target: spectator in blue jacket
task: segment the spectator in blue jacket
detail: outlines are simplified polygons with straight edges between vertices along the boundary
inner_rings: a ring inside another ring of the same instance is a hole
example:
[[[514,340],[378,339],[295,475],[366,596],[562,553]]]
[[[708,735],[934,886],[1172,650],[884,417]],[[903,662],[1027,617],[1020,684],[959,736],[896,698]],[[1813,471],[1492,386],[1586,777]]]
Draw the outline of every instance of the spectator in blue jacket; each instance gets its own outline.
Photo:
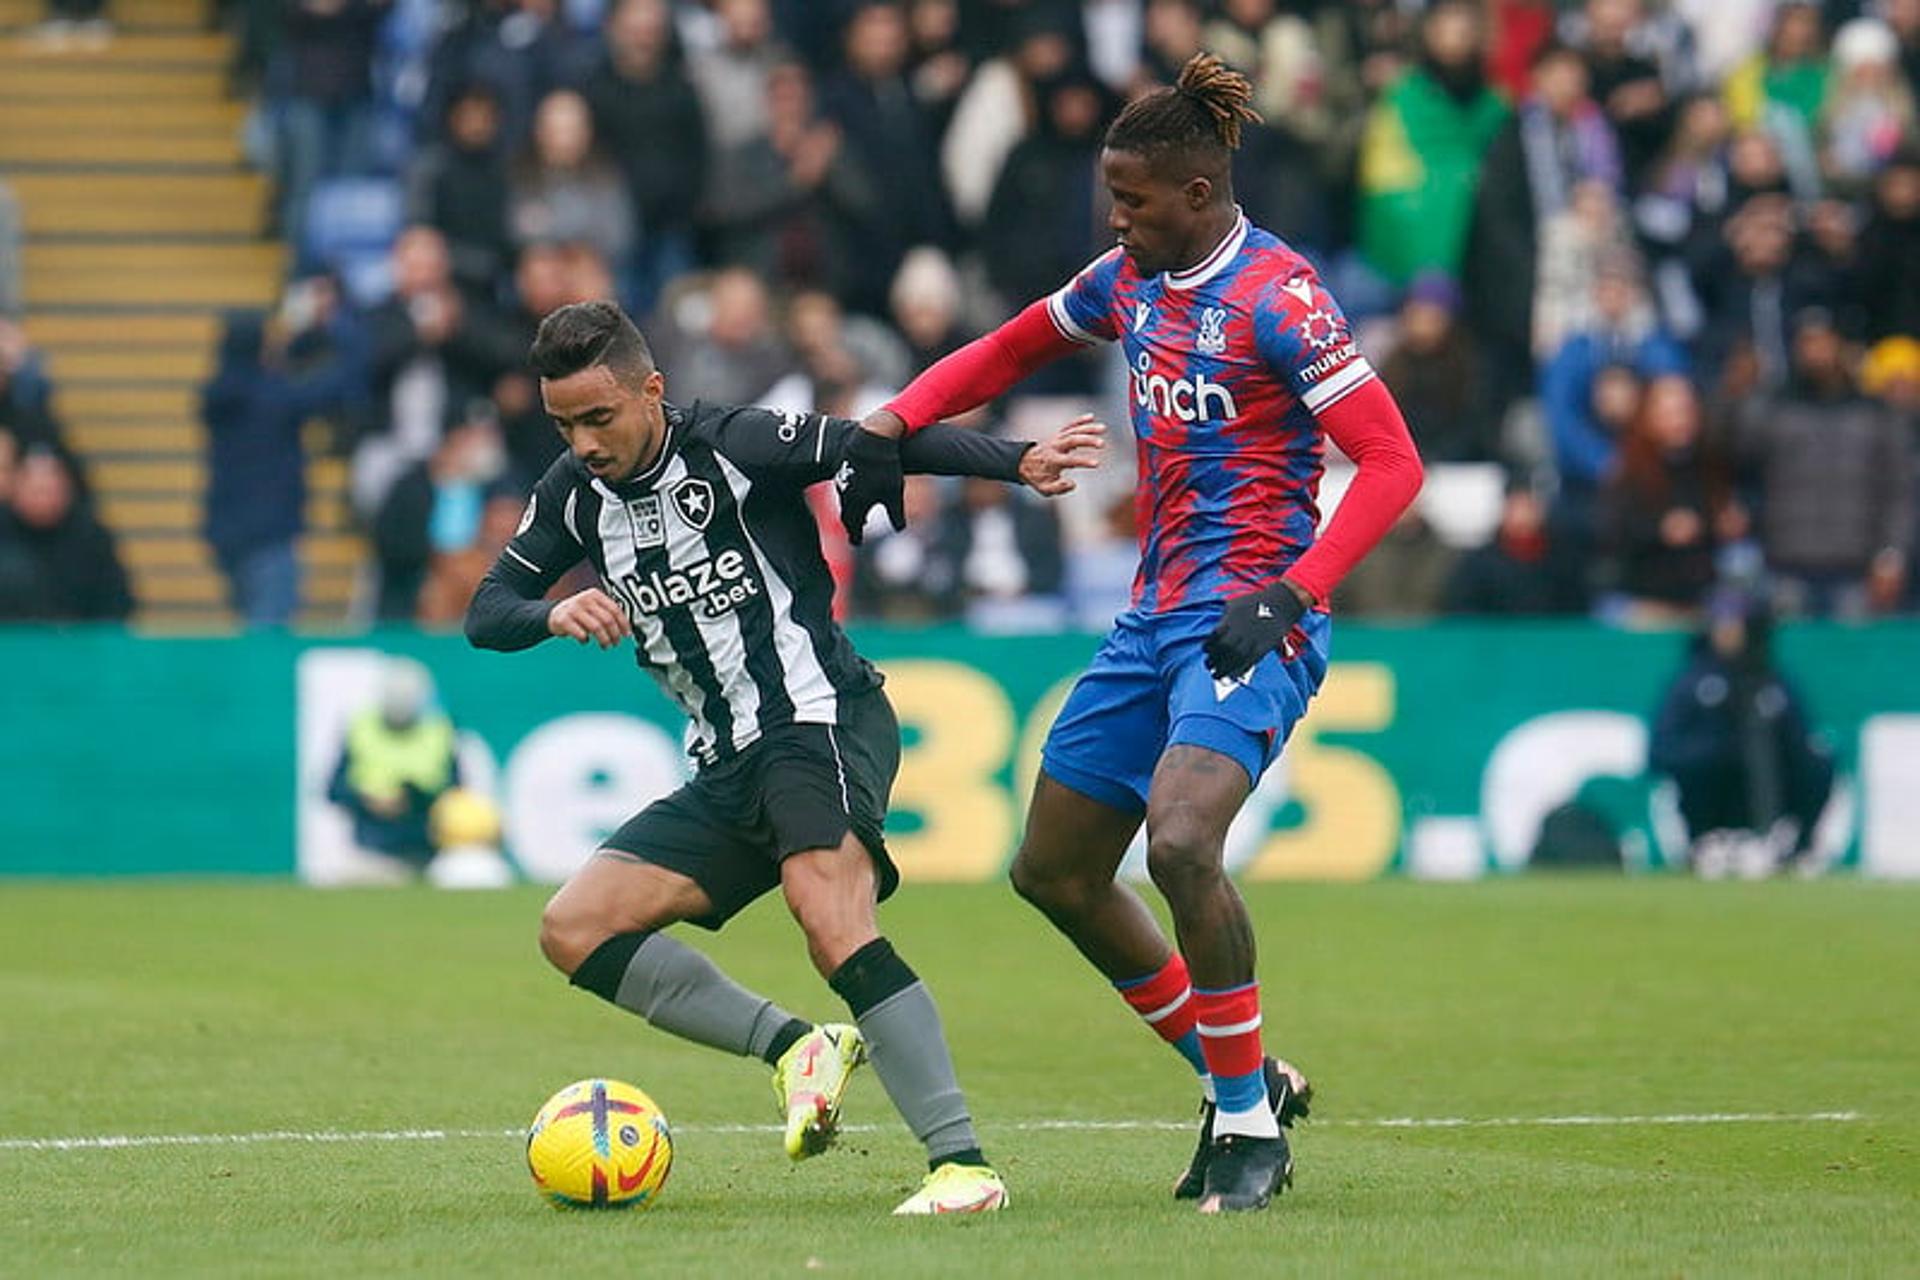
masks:
[[[1658,328],[1641,281],[1637,260],[1627,253],[1609,257],[1597,267],[1593,296],[1594,324],[1569,338],[1543,367],[1539,386],[1555,462],[1563,490],[1594,491],[1614,467],[1619,441],[1595,413],[1595,387],[1605,369],[1621,366],[1631,369],[1643,381],[1688,370],[1684,348]]]
[[[295,544],[303,528],[306,493],[301,427],[310,417],[346,414],[363,402],[366,376],[363,342],[329,280],[317,278],[295,282],[273,315],[237,311],[228,317],[216,374],[202,390],[202,416],[209,432],[209,483],[205,511],[205,534],[230,585],[234,607],[249,626],[283,626],[291,621],[299,603],[299,575]]]

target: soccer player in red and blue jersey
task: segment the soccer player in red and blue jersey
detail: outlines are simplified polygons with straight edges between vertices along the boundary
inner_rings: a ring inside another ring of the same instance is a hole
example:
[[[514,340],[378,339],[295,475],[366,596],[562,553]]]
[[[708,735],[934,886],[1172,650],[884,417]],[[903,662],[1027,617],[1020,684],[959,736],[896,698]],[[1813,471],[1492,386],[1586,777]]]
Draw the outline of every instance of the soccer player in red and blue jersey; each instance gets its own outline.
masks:
[[[1101,159],[1118,244],[1051,296],[933,366],[867,423],[896,433],[952,416],[997,396],[1039,365],[1089,343],[1121,342],[1130,369],[1142,553],[1133,597],[1052,726],[1012,879],[1017,890],[1046,914],[1200,1076],[1205,1097],[1201,1145],[1175,1192],[1209,1213],[1263,1208],[1291,1177],[1292,1156],[1281,1127],[1303,1112],[1310,1092],[1298,1070],[1264,1055],[1253,929],[1223,863],[1224,837],[1235,814],[1305,712],[1328,668],[1328,595],[1418,493],[1422,467],[1397,407],[1356,347],[1342,313],[1305,259],[1245,218],[1231,197],[1229,166],[1242,121],[1255,120],[1248,82],[1205,53],[1186,64],[1176,85],[1135,100],[1109,129]],[[1116,870],[1144,818],[1151,878],[1171,907],[1177,950]],[[1315,497],[1328,437],[1358,464],[1354,483],[1323,533]],[[856,531],[872,504],[891,496],[889,476],[848,476],[842,515]]]

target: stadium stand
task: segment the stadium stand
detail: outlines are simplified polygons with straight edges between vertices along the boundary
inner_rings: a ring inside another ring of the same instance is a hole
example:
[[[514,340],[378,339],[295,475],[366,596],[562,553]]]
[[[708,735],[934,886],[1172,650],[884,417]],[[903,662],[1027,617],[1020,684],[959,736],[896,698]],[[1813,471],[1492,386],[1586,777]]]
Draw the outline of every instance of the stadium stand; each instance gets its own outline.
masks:
[[[221,309],[266,306],[275,298],[286,267],[286,249],[261,237],[269,184],[243,166],[241,138],[246,107],[226,93],[232,37],[212,31],[206,0],[114,0],[109,9],[117,33],[105,47],[49,54],[23,32],[40,18],[39,5],[9,0],[1,8],[0,85],[0,167],[18,199],[23,215],[22,300],[27,332],[48,363],[58,388],[55,405],[69,444],[87,465],[92,489],[133,579],[140,624],[155,628],[202,629],[227,625],[226,591],[200,534],[205,472],[194,392],[211,370]],[[346,529],[343,465],[323,457],[310,467],[304,622],[322,624],[343,619],[363,543]]]
[[[1684,371],[1700,391],[1704,446],[1724,455],[1742,402],[1792,390],[1791,336],[1820,312],[1837,323],[1859,389],[1894,414],[1882,473],[1904,479],[1871,548],[1870,612],[1913,610],[1920,306],[1920,1],[1854,0],[1736,7],[1634,0],[1439,0],[1360,3],[1164,0],[112,0],[105,16],[42,23],[44,0],[0,1],[0,313],[11,277],[69,446],[132,570],[143,624],[197,628],[230,622],[226,589],[200,536],[207,463],[195,395],[212,371],[223,311],[274,307],[287,283],[320,270],[336,275],[371,348],[362,415],[308,435],[302,623],[356,623],[407,614],[365,548],[380,488],[352,456],[423,463],[449,428],[489,400],[511,462],[487,484],[522,489],[553,446],[532,385],[510,356],[543,311],[577,296],[620,296],[667,351],[676,389],[854,413],[1063,277],[1105,244],[1095,139],[1119,105],[1211,47],[1251,75],[1268,122],[1249,131],[1235,178],[1246,211],[1317,262],[1405,413],[1431,467],[1419,533],[1476,564],[1518,508],[1544,511],[1561,608],[1611,619],[1624,601],[1620,547],[1596,522],[1621,506],[1622,448],[1653,380]],[[1712,532],[1650,547],[1654,562],[1711,559],[1720,578],[1774,557],[1755,458],[1732,454],[1735,508]],[[1124,534],[1109,517],[1132,464],[1120,440],[1106,472],[1061,513],[1068,584],[1114,579]],[[1125,416],[1125,369],[1088,358],[1047,369],[1002,406],[1005,429],[1027,435],[1055,402]],[[444,235],[451,282],[396,281],[403,230],[420,222]],[[898,303],[892,263],[938,263],[939,319],[922,323]],[[465,338],[433,397],[396,400],[450,329]],[[7,194],[19,222],[18,269],[8,274]],[[1332,458],[1322,508],[1337,503],[1347,475]],[[1698,621],[1705,603],[1690,586],[1677,616]],[[1833,570],[1858,597],[1858,556]],[[1658,471],[1688,472],[1673,448]]]

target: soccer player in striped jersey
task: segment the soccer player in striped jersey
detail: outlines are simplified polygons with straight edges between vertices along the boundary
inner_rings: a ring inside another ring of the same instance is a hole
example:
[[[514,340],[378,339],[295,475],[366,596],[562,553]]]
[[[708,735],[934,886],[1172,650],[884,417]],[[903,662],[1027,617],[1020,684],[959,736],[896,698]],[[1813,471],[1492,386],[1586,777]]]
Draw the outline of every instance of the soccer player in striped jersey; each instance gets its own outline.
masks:
[[[1423,472],[1399,411],[1356,347],[1343,315],[1308,262],[1244,216],[1231,198],[1230,161],[1242,122],[1255,120],[1248,81],[1205,53],[1185,65],[1176,85],[1136,99],[1112,124],[1100,158],[1118,244],[1050,297],[928,369],[870,421],[881,433],[909,432],[992,399],[1046,361],[1093,343],[1120,342],[1131,374],[1141,560],[1133,598],[1064,706],[1049,736],[1012,880],[1202,1078],[1202,1141],[1175,1195],[1199,1199],[1202,1212],[1260,1209],[1291,1179],[1292,1154],[1281,1128],[1304,1110],[1310,1091],[1298,1070],[1265,1056],[1252,930],[1242,901],[1223,868],[1227,826],[1306,710],[1328,667],[1328,595],[1417,494]],[[1177,950],[1116,870],[1144,818],[1150,875],[1172,909]],[[1317,489],[1327,437],[1356,461],[1357,476],[1327,529],[1318,533]],[[858,529],[871,502],[891,495],[891,477],[877,469],[843,489],[843,520]]]
[[[1083,418],[1036,446],[936,426],[901,448],[844,419],[664,401],[664,379],[638,330],[613,303],[564,306],[542,321],[531,354],[546,407],[569,447],[536,485],[518,531],[478,588],[466,619],[469,639],[479,647],[517,651],[557,635],[610,649],[631,635],[637,660],[686,714],[694,779],[623,824],[548,903],[539,937],[546,957],[576,985],[691,1041],[768,1061],[786,1114],[786,1150],[795,1161],[822,1151],[833,1139],[843,1091],[853,1068],[870,1059],[895,1105],[929,1153],[927,1181],[896,1213],[980,1212],[1004,1206],[1006,1187],[982,1155],[930,994],[878,929],[875,908],[899,883],[881,831],[900,752],[899,728],[875,672],[831,619],[832,585],[803,491],[860,457],[869,465],[1024,482],[1049,496],[1073,488],[1066,471],[1095,462],[1102,428]],[[661,930],[684,920],[713,930],[776,886],[801,926],[815,967],[851,1008],[855,1025],[815,1025],[736,985],[704,956]],[[567,570],[585,559],[603,583],[551,604],[542,598]]]

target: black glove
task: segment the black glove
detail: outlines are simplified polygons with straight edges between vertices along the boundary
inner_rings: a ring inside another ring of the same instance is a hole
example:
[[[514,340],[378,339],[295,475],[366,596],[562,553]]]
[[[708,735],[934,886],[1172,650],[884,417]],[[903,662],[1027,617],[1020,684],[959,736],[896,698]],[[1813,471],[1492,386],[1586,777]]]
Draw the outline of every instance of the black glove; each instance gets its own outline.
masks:
[[[854,431],[843,455],[843,463],[835,483],[839,493],[841,520],[851,545],[861,545],[868,513],[876,505],[883,506],[895,532],[905,528],[903,488],[904,484],[899,441],[862,428]]]
[[[1219,679],[1240,679],[1266,654],[1279,649],[1306,612],[1306,605],[1296,593],[1282,582],[1265,589],[1229,600],[1217,625],[1205,642],[1205,657],[1209,671]]]

